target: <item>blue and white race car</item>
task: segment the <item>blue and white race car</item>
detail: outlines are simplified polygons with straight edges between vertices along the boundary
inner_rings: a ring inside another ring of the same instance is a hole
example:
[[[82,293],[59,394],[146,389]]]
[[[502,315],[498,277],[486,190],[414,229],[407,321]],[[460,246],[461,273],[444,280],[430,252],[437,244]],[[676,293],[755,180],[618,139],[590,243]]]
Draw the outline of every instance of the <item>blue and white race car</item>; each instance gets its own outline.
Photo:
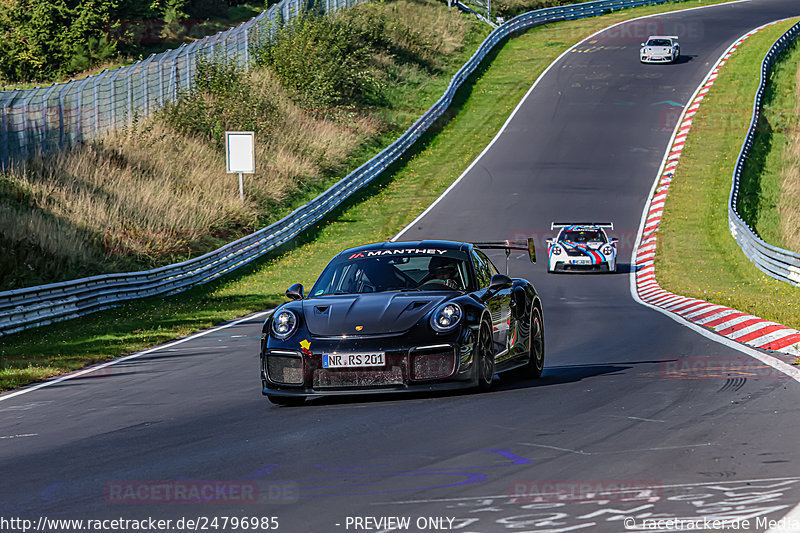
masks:
[[[547,240],[548,250],[548,272],[585,271],[616,272],[617,245],[618,239],[608,237],[605,230],[613,230],[613,223],[566,223],[552,222],[551,230],[559,229],[557,236]]]

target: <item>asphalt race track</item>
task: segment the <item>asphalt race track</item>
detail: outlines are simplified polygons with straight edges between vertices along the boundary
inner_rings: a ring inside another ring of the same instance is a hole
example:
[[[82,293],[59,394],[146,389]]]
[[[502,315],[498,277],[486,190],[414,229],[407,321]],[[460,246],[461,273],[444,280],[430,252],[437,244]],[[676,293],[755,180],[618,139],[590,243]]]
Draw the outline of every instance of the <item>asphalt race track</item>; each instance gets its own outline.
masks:
[[[748,30],[779,18],[800,15],[798,0],[760,0],[666,15],[609,29],[565,54],[540,82],[498,140],[461,182],[401,238],[480,240],[548,235],[551,220],[612,220],[623,245],[619,275],[547,275],[544,259],[534,266],[515,257],[510,274],[531,278],[543,297],[546,326],[546,369],[541,381],[500,381],[493,392],[315,400],[300,408],[277,408],[261,396],[258,372],[258,317],[96,372],[0,401],[0,531],[22,531],[3,519],[77,519],[172,519],[169,531],[181,529],[241,531],[223,517],[258,518],[258,531],[274,516],[283,532],[390,531],[537,532],[643,530],[646,518],[700,520],[747,518],[752,531],[766,530],[764,519],[778,520],[800,502],[800,384],[743,353],[707,339],[662,314],[633,302],[629,288],[630,253],[642,210],[682,106],[726,47]],[[683,57],[677,65],[640,65],[637,46],[650,32],[680,36]],[[219,491],[215,500],[178,501],[175,490],[199,491],[210,486]],[[49,531],[76,531],[75,525]]]

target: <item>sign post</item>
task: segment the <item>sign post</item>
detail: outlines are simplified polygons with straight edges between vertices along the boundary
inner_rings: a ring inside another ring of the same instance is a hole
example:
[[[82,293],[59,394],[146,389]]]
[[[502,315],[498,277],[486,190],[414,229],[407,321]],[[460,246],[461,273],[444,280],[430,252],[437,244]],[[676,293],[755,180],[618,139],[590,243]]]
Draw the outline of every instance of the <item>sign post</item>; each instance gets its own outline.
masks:
[[[243,173],[252,174],[255,172],[254,151],[254,132],[230,131],[226,131],[225,136],[226,158],[226,169],[228,174],[237,173],[239,178],[239,188],[240,200],[244,202],[243,179]]]

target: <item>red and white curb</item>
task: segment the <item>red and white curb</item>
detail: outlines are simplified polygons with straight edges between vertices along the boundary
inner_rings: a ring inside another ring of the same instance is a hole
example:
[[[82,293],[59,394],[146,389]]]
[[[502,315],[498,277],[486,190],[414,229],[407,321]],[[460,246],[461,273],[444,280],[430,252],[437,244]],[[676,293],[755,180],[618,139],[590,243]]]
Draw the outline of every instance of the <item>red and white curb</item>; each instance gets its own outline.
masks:
[[[685,141],[693,125],[693,118],[697,113],[705,96],[716,81],[721,69],[743,41],[760,31],[779,22],[775,21],[750,31],[733,43],[716,63],[685,108],[674,133],[649,199],[644,211],[636,246],[633,253],[634,277],[632,287],[642,302],[668,311],[696,324],[712,330],[729,339],[756,348],[778,351],[789,355],[800,356],[800,331],[728,307],[674,294],[661,288],[656,279],[654,260],[657,243],[657,235],[671,181],[683,150]]]

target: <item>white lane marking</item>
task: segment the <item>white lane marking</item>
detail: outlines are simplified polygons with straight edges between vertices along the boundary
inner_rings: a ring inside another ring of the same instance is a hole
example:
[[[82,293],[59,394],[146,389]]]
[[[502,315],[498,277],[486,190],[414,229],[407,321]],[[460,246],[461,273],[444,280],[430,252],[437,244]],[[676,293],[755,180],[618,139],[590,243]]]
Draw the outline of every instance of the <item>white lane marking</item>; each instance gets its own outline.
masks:
[[[71,379],[89,374],[105,368],[155,352],[167,349],[215,332],[232,327],[244,322],[261,317],[269,313],[269,311],[264,311],[243,317],[227,324],[193,334],[189,336],[163,345],[141,351],[83,370],[37,384],[23,389],[0,395],[0,401],[4,401],[25,394]]]
[[[22,438],[38,436],[38,434],[20,434],[18,435],[0,436],[0,439],[11,439]]]
[[[619,22],[596,32],[577,43],[561,54],[542,72],[517,105],[493,139],[489,143],[456,180],[419,215],[389,241],[394,242],[421,220],[448,194],[453,190],[490,149],[503,133],[535,88],[549,71],[566,55],[579,46],[600,34],[618,26],[649,18],[696,10],[748,2],[752,0],[736,0],[731,2],[688,8],[679,10],[653,14]],[[674,139],[674,135],[670,142],[670,148]]]

